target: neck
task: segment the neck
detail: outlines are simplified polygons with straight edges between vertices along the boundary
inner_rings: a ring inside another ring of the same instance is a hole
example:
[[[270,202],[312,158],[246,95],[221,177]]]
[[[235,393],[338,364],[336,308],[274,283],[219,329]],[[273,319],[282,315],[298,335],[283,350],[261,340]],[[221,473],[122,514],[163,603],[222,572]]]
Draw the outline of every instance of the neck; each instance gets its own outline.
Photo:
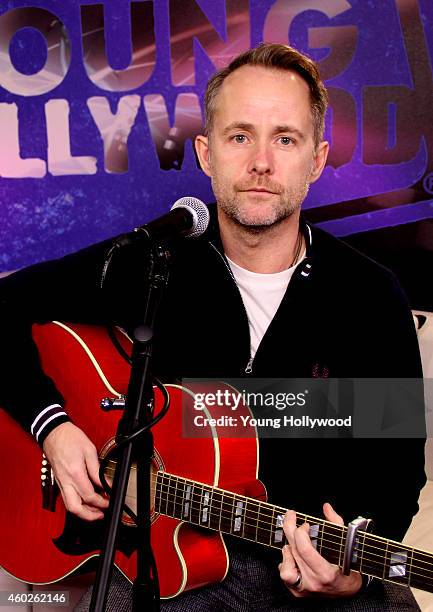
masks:
[[[287,269],[293,265],[296,254],[300,256],[305,247],[303,237],[299,235],[299,211],[294,212],[291,216],[272,226],[260,228],[256,233],[236,223],[231,219],[218,207],[218,218],[224,251],[227,256],[238,265],[252,272],[267,274],[279,272]],[[299,236],[301,240],[299,244]]]
[[[196,525],[249,540],[268,547],[280,549],[287,543],[283,529],[283,521],[286,510],[263,501],[227,491],[213,486],[159,471],[156,476],[155,497],[155,511]],[[360,530],[355,537],[350,563],[352,569],[384,580],[388,580],[402,585],[420,588],[433,593],[433,554],[401,544]],[[341,567],[343,563],[347,533],[347,527],[331,523],[327,521],[297,512],[296,520],[298,527],[308,521],[310,537],[317,551],[330,562]]]

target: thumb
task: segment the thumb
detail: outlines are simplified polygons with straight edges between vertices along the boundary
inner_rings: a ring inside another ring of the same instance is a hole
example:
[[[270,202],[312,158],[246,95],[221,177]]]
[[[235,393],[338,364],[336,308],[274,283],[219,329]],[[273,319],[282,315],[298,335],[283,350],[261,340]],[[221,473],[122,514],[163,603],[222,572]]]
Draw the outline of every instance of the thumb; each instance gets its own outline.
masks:
[[[330,503],[326,502],[323,506],[323,510],[325,518],[329,521],[336,524],[344,525],[344,521],[342,517],[338,514],[335,511]]]

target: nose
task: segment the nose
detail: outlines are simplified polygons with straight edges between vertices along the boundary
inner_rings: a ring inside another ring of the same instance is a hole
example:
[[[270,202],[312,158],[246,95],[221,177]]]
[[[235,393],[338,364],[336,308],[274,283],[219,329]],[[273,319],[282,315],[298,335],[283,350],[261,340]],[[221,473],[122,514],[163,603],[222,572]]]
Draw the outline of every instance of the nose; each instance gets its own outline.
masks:
[[[274,170],[274,163],[272,151],[267,143],[256,143],[251,152],[251,157],[248,166],[248,172],[254,174],[260,175],[269,174],[273,174]]]

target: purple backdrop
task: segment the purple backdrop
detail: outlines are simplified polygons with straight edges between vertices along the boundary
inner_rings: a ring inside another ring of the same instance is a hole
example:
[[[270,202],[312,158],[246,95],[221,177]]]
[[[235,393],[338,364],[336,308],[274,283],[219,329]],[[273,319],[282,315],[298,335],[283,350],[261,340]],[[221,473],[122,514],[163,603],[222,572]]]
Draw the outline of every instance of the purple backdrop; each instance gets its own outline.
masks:
[[[433,45],[433,3],[429,0],[207,0],[107,0],[94,4],[77,0],[18,1],[0,3],[0,190],[2,211],[0,265],[3,271],[60,255],[130,228],[166,211],[180,195],[193,195],[210,202],[212,195],[208,179],[197,168],[191,141],[202,128],[202,97],[207,77],[240,51],[263,40],[290,43],[317,59],[330,93],[331,104],[327,120],[327,135],[333,149],[322,179],[311,190],[304,207],[310,220],[368,252],[397,271],[415,306],[433,309],[433,298],[428,279],[431,270],[433,242],[433,98],[432,67]],[[416,281],[414,269],[424,276]]]

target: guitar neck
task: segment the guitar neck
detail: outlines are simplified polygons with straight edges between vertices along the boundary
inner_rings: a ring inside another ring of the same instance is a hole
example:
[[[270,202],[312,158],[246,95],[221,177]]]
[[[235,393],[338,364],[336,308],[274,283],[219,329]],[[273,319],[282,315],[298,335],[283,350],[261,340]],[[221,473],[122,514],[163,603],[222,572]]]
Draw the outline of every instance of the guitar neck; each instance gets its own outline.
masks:
[[[265,502],[160,471],[157,473],[155,491],[155,508],[156,512],[199,526],[244,539],[273,548],[281,549],[287,542],[283,530],[283,520],[286,509]],[[359,530],[353,552],[351,567],[355,570],[384,580],[433,592],[433,554]],[[338,525],[301,513],[297,513],[297,526],[307,522],[310,528],[310,537],[313,545],[324,558],[335,565],[342,566],[347,532],[347,527]]]

